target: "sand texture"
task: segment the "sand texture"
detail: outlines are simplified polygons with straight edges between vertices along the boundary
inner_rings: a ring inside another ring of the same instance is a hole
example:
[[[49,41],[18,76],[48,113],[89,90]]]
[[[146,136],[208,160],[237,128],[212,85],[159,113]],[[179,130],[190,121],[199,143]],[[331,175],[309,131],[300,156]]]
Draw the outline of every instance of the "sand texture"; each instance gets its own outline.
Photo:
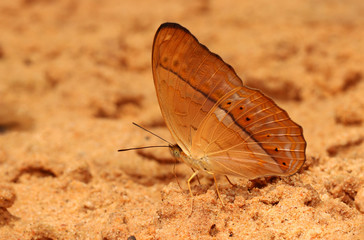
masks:
[[[364,0],[312,0],[202,1],[64,0],[2,0],[0,4],[0,239],[52,240],[59,239],[281,239],[364,239]],[[199,40],[233,67],[247,86],[258,88],[288,112],[292,119],[302,126],[307,144],[307,161],[299,173],[289,177],[270,177],[253,180],[232,178],[235,186],[230,185],[223,176],[217,177],[224,208],[216,195],[213,177],[199,174],[200,185],[196,179],[192,183],[194,202],[192,214],[186,181],[193,172],[184,163],[176,163],[166,148],[132,151],[117,153],[119,148],[166,144],[159,139],[132,125],[137,122],[170,141],[171,137],[160,112],[152,79],[151,56],[153,37],[160,24],[167,21],[179,23],[189,29]]]

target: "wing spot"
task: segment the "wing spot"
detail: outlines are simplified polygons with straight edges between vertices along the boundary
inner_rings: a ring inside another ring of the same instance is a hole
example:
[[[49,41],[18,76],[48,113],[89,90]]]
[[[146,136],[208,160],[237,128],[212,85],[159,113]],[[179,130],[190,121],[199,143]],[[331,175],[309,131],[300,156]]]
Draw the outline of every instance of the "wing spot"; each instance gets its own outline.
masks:
[[[241,107],[239,107],[240,110],[244,110],[243,109],[242,105]]]
[[[286,166],[286,163],[284,162],[281,163],[285,166]]]
[[[269,133],[268,135],[267,133],[266,137],[270,137]]]
[[[276,146],[275,151],[278,152],[278,148]]]
[[[167,63],[168,59],[168,57],[164,57],[163,60],[164,63]]]
[[[231,104],[230,100],[228,103],[227,101],[227,105],[231,105]]]
[[[176,59],[173,63],[173,66],[176,67],[179,65],[179,61],[177,60]]]
[[[246,121],[250,121],[251,119],[248,117],[246,117]]]

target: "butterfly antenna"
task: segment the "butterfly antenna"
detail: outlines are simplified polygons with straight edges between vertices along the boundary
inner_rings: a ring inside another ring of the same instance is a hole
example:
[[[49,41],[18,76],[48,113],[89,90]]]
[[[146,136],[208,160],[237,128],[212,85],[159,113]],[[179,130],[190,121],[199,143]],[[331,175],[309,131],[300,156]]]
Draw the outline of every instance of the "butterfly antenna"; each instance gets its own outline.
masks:
[[[144,147],[139,147],[133,148],[119,149],[118,152],[133,150],[137,150],[141,149],[152,148],[167,147],[170,147],[168,146],[148,146]]]
[[[168,141],[154,133],[147,129],[141,126],[134,122],[133,121],[133,125],[134,125],[153,135],[157,137],[170,145],[174,145],[172,144]]]

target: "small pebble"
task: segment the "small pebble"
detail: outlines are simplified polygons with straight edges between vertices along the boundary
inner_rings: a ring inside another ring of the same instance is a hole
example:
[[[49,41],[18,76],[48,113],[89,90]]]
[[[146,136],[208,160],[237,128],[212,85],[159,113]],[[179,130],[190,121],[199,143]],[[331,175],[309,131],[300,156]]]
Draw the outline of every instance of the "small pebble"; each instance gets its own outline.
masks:
[[[0,208],[8,208],[12,206],[16,198],[16,195],[14,190],[11,186],[3,184],[0,184]]]
[[[362,186],[357,193],[355,197],[355,205],[360,212],[363,213],[364,213],[364,186]]]

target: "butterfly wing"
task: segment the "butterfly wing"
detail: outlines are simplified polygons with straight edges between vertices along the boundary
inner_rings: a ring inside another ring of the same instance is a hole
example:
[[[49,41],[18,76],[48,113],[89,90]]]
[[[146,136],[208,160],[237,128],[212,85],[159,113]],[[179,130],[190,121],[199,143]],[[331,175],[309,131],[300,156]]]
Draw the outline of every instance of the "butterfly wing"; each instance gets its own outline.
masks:
[[[210,172],[228,175],[234,175],[252,178],[269,175],[289,175],[294,173],[304,164],[306,143],[303,137],[302,128],[291,120],[286,112],[280,108],[270,99],[258,91],[245,87],[231,66],[227,64],[217,55],[211,52],[203,45],[186,29],[177,24],[165,23],[159,28],[154,39],[152,60],[154,81],[162,114],[173,137],[184,152],[196,159],[207,157]]]
[[[232,92],[213,107],[201,124],[201,126],[198,130],[193,141],[192,154],[197,155],[207,155],[210,163],[211,172],[228,175],[243,176],[249,178],[254,178],[262,176],[277,175],[283,176],[292,174],[298,171],[305,161],[305,151],[306,143],[303,137],[302,128],[291,120],[286,112],[280,108],[269,98],[257,90],[241,87],[236,92]]]
[[[192,143],[192,139],[200,124],[210,110],[221,96],[231,89],[231,87],[222,82],[227,78],[235,85],[243,84],[233,71],[232,68],[223,62],[220,57],[211,53],[205,46],[201,45],[193,35],[186,29],[177,24],[171,23],[166,23],[161,25],[156,34],[153,45],[152,62],[153,75],[158,99],[162,114],[169,129],[173,137],[177,143],[185,153],[190,153]],[[215,88],[220,90],[216,93]],[[208,96],[214,94],[213,98]]]

